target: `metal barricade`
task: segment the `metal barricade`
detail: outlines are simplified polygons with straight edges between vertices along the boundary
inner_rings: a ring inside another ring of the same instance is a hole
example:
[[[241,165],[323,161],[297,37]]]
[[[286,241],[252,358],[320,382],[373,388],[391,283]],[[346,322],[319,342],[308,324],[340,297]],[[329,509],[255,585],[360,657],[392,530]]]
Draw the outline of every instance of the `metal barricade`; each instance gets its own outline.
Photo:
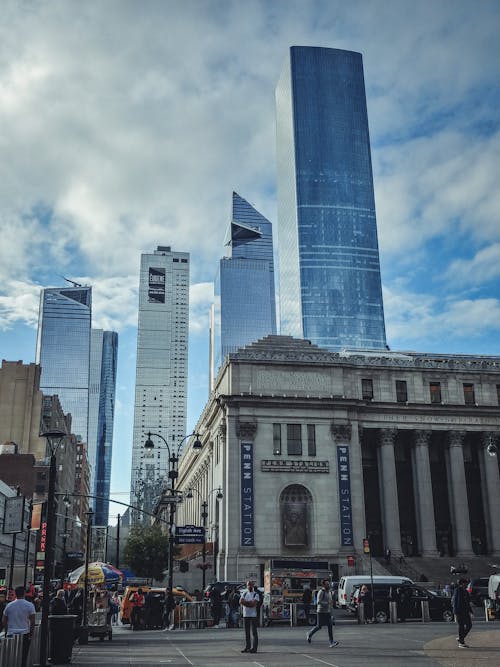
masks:
[[[427,600],[421,600],[422,621],[423,622],[429,622],[430,620],[429,605],[429,601]]]
[[[10,637],[2,637],[0,640],[0,667],[21,667],[22,657],[23,635],[15,635]],[[30,644],[27,662],[27,667],[31,667],[38,662],[39,656],[39,641],[40,627],[36,626]]]
[[[179,606],[179,610],[176,621],[176,627],[180,629],[194,628],[198,629],[207,627],[209,622],[212,618],[210,611],[210,602],[202,601],[195,601],[193,602],[182,602]]]

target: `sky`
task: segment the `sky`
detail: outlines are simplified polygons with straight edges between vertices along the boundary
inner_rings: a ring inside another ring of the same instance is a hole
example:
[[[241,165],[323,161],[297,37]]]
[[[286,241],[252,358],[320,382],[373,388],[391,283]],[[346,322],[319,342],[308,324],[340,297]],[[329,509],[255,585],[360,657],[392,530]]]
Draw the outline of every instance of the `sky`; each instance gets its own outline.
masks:
[[[40,287],[63,286],[63,276],[93,286],[93,326],[120,332],[112,482],[112,496],[123,501],[129,489],[132,434],[140,254],[165,244],[191,255],[188,433],[192,430],[208,396],[208,311],[234,189],[277,225],[274,91],[288,47],[296,44],[356,50],[363,54],[372,154],[387,337],[391,350],[498,355],[500,326],[500,76],[500,3],[496,0],[312,0],[87,0],[81,3],[53,0],[3,0],[0,25],[0,358],[34,362]]]

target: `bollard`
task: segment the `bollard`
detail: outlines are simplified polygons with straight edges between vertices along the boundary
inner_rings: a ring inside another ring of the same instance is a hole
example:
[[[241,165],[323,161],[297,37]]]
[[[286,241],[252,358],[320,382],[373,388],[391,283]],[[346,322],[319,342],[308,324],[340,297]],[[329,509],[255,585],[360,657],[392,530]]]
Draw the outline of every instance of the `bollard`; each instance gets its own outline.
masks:
[[[429,605],[429,601],[427,600],[422,600],[421,603],[422,618],[422,622],[429,622],[430,620]]]
[[[398,619],[397,608],[397,602],[395,601],[390,601],[389,604],[390,622],[393,623],[397,623]]]
[[[365,623],[364,604],[364,603],[360,602],[362,603],[358,603],[358,609],[357,607],[358,617],[358,624],[363,624]]]

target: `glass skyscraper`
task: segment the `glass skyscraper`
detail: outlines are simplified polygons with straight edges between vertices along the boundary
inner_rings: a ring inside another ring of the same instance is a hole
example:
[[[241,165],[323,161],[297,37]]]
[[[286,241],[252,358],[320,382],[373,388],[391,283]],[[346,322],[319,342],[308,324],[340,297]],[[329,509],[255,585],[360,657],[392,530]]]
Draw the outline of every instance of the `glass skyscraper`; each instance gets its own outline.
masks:
[[[226,355],[267,335],[276,334],[276,316],[272,228],[271,222],[238,194],[233,191],[231,218],[224,241],[227,256],[220,260],[215,283],[215,306],[213,310],[212,321],[215,370],[219,368]]]
[[[94,525],[108,526],[110,484],[112,456],[114,418],[116,383],[118,342],[118,336],[116,332],[91,329],[90,359],[89,410],[88,460],[91,466],[91,479],[90,483],[91,493],[97,497],[94,502]]]
[[[41,293],[38,328],[36,362],[41,365],[40,388],[45,395],[57,395],[65,413],[72,413],[72,432],[86,443],[88,436],[89,373],[90,353],[91,309],[91,287],[74,287],[68,288],[44,288]]]
[[[159,438],[152,438],[156,446],[152,452],[145,451],[144,446],[149,431],[160,434],[167,442],[172,452],[177,450],[177,446],[186,434],[188,339],[189,313],[189,253],[173,252],[169,246],[159,246],[155,252],[141,255],[136,378],[131,483],[131,503],[151,512],[155,498],[165,488],[168,468],[168,451]]]
[[[343,348],[383,349],[386,345],[370,147],[362,57],[359,53],[335,49],[296,46],[291,48],[276,89],[278,186],[278,236],[281,333],[305,338],[320,346],[334,351]]]

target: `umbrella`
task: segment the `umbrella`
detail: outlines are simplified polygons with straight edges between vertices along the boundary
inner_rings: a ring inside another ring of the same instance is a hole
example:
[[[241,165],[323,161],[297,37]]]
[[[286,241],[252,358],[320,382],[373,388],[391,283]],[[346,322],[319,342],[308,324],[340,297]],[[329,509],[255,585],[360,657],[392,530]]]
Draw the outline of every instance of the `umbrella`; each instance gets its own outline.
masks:
[[[88,564],[88,583],[92,585],[97,584],[109,584],[121,582],[123,576],[122,572],[112,565],[110,564],[97,561]],[[68,580],[70,584],[79,585],[83,585],[85,577],[85,566],[83,565],[69,573]]]

